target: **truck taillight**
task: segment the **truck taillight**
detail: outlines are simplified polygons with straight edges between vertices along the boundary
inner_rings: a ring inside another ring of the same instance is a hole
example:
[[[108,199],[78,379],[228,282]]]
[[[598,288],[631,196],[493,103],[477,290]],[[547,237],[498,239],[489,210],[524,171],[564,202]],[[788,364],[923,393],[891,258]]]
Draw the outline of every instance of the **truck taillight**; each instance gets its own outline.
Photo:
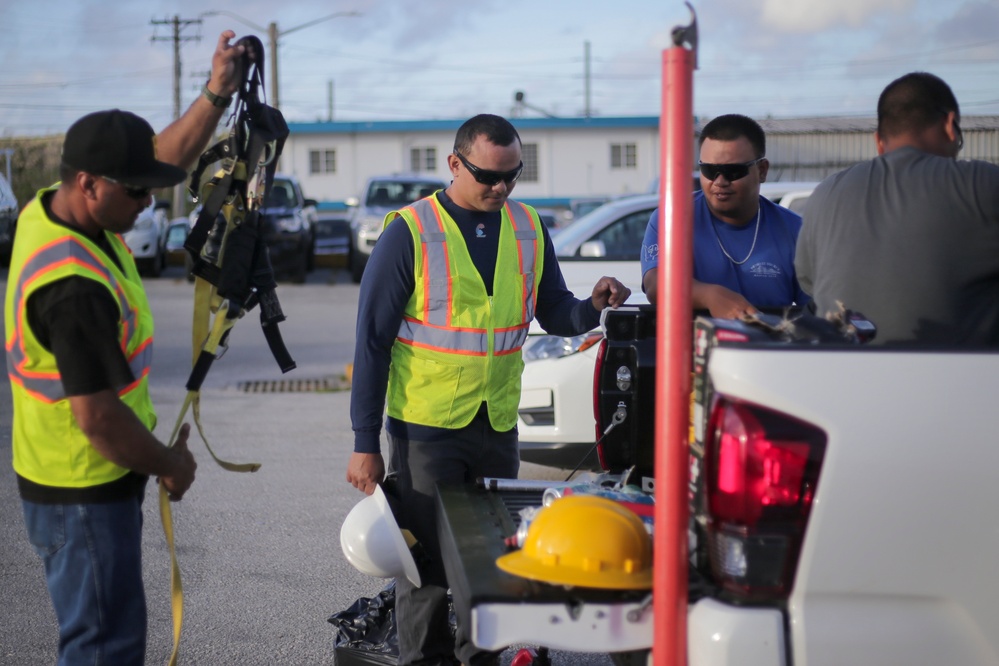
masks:
[[[761,602],[786,598],[791,589],[804,534],[821,467],[826,438],[823,431],[798,419],[754,405],[719,397],[712,412],[704,454],[705,468],[705,524],[708,540],[708,557],[713,577],[726,592],[743,600]]]

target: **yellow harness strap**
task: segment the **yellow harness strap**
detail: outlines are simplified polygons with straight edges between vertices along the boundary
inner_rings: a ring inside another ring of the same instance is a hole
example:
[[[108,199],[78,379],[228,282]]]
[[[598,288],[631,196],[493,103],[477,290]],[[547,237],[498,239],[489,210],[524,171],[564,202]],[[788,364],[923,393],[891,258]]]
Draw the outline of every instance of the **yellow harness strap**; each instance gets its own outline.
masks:
[[[211,284],[197,277],[193,323],[193,340],[194,360],[203,352],[215,355],[222,339],[238,318],[228,318],[229,301],[223,300],[214,307],[213,303],[220,300]],[[171,591],[173,626],[173,649],[167,665],[176,666],[183,620],[183,591],[179,567],[176,556],[171,509],[168,494],[164,486],[159,484],[159,505],[165,538],[169,548],[171,564]],[[260,463],[233,463],[218,458],[208,443],[200,419],[200,389],[188,391],[169,440],[170,446],[175,442],[187,411],[191,406],[195,423],[202,440],[215,462],[227,470],[237,472],[256,472],[260,467]],[[209,334],[208,326],[211,311],[215,311],[215,318]],[[200,340],[206,341],[199,349]]]

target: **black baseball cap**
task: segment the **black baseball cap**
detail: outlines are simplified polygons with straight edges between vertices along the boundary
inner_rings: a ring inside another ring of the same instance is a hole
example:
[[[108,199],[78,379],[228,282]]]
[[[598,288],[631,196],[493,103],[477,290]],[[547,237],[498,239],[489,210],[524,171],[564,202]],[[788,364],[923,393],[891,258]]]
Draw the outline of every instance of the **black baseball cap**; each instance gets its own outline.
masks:
[[[183,169],[156,159],[155,133],[149,123],[135,114],[117,109],[90,113],[76,121],[67,131],[62,152],[62,162],[69,167],[97,176],[105,176],[124,185],[139,188],[157,188],[177,185],[186,179],[186,173]]]

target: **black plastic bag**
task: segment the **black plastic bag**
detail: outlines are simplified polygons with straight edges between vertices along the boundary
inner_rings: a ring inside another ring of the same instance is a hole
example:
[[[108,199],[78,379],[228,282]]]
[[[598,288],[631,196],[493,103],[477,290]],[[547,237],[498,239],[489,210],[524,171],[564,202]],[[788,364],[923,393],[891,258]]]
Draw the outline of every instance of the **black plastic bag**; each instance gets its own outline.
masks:
[[[327,619],[335,628],[334,644],[337,666],[395,665],[399,655],[395,609],[395,581],[393,580],[374,597],[370,598],[363,597],[358,599],[346,609],[333,614]],[[449,593],[449,620],[452,636],[456,628],[456,619]]]

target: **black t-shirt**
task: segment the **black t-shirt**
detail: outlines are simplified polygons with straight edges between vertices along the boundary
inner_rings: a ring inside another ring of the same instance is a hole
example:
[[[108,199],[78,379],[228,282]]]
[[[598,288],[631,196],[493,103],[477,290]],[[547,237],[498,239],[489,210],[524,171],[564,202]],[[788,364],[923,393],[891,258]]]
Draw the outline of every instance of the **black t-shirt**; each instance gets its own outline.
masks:
[[[117,390],[133,382],[135,378],[124,353],[119,345],[119,306],[105,286],[92,279],[74,276],[59,280],[43,287],[31,294],[26,305],[27,320],[39,343],[55,356],[64,390],[67,396],[89,395],[108,389]],[[36,484],[22,477],[18,478],[21,498],[40,503],[68,503],[114,501],[143,492],[146,476],[131,473],[117,481],[99,486],[80,489],[53,488]],[[106,235],[102,232],[99,237],[89,237],[117,265],[117,257]],[[56,217],[50,209],[51,195],[46,195],[41,201],[49,219],[78,233],[82,232]]]

